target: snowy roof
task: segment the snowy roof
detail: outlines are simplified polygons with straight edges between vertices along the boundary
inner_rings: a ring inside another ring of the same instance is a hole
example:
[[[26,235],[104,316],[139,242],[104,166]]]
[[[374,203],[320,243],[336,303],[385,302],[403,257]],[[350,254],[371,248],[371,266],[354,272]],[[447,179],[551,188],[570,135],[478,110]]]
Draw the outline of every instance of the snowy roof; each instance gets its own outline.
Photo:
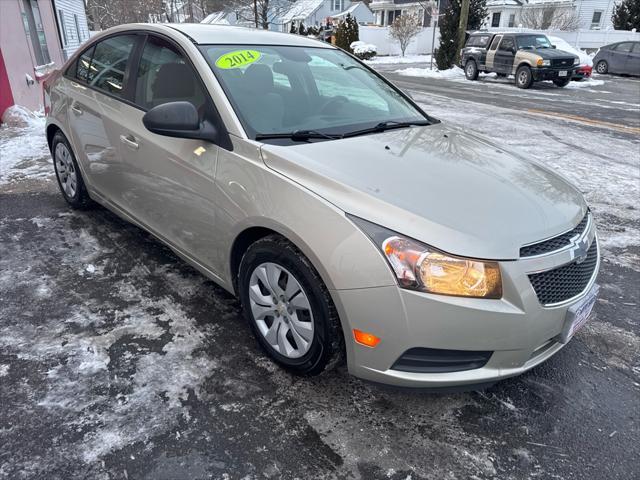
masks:
[[[486,4],[488,6],[486,7],[497,6],[518,6],[522,5],[522,2],[517,0],[488,0]]]
[[[525,2],[529,5],[551,4],[560,5],[566,4],[567,5],[573,5],[574,1],[572,0],[528,0]]]
[[[230,23],[225,18],[228,13],[224,11],[217,11],[219,12],[214,12],[210,14],[201,21],[201,23],[214,24],[221,24],[219,23],[226,24]]]
[[[282,24],[288,23],[294,20],[304,20],[316,11],[323,4],[324,0],[299,0],[292,4],[291,8],[284,13],[281,17],[280,20]]]
[[[369,9],[369,7],[365,4],[361,2],[353,2],[350,7],[342,12],[332,16],[332,18],[340,18],[347,15],[347,14],[351,14],[353,16],[354,11],[363,4],[365,8]]]

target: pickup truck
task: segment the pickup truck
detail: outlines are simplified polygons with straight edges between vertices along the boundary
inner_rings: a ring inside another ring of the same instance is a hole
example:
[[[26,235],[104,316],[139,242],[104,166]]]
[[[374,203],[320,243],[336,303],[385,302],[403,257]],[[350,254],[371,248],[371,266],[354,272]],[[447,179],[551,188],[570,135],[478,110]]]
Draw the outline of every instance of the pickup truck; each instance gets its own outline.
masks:
[[[480,72],[494,72],[503,77],[514,75],[517,87],[525,89],[530,87],[536,81],[552,80],[557,87],[564,87],[569,83],[580,62],[579,58],[574,54],[557,49],[544,34],[534,33],[508,32],[504,33],[503,32],[474,32],[470,34],[460,56],[460,67],[464,69],[465,75],[468,80],[476,80]]]

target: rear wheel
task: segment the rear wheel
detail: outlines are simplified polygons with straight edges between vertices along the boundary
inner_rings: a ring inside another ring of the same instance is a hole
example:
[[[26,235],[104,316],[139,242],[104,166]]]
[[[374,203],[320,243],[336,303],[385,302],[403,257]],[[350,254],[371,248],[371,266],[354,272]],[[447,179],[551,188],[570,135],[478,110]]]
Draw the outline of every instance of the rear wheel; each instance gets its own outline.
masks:
[[[61,193],[69,205],[74,208],[85,208],[91,205],[92,202],[89,196],[71,146],[67,139],[61,131],[57,131],[52,140],[51,148],[56,176]]]
[[[568,77],[567,79],[559,79],[553,80],[553,82],[556,86],[561,88],[567,86],[570,82],[571,81]]]
[[[479,72],[478,71],[477,65],[475,61],[471,59],[466,62],[465,67],[465,75],[468,80],[477,80]]]
[[[518,88],[527,89],[532,85],[533,81],[531,70],[528,66],[522,66],[517,69],[516,75],[516,84]]]
[[[338,316],[328,291],[315,269],[299,250],[284,238],[277,235],[271,235],[252,244],[242,258],[238,278],[238,290],[245,317],[262,348],[274,361],[293,373],[307,375],[315,375],[340,363],[343,356],[343,337]]]
[[[601,60],[597,63],[596,67],[596,71],[600,74],[604,74],[608,73],[608,65],[607,61],[603,60]]]

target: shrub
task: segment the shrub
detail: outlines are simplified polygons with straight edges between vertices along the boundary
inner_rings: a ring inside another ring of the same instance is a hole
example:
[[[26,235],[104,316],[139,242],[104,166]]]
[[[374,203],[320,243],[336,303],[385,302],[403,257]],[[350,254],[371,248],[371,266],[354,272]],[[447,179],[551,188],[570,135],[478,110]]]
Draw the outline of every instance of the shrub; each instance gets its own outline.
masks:
[[[373,58],[377,53],[377,48],[375,45],[369,44],[361,41],[351,42],[350,48],[355,56],[362,60],[367,60]]]

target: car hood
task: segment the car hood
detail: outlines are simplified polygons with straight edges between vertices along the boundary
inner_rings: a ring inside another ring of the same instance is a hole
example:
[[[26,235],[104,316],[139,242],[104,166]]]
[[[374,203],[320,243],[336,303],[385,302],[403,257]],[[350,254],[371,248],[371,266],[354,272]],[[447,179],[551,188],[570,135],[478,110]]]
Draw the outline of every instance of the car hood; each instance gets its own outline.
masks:
[[[517,259],[522,245],[542,240],[569,230],[581,220],[587,208],[581,193],[562,178],[536,163],[502,149],[480,137],[440,123],[435,125],[392,130],[381,133],[331,141],[325,141],[288,146],[262,145],[262,155],[267,166],[314,192],[344,211],[421,241],[449,253],[484,259]]]
[[[545,48],[537,48],[530,51],[534,52],[537,55],[544,59],[561,59],[570,58],[572,59],[578,56],[570,52],[565,51],[557,49]]]

